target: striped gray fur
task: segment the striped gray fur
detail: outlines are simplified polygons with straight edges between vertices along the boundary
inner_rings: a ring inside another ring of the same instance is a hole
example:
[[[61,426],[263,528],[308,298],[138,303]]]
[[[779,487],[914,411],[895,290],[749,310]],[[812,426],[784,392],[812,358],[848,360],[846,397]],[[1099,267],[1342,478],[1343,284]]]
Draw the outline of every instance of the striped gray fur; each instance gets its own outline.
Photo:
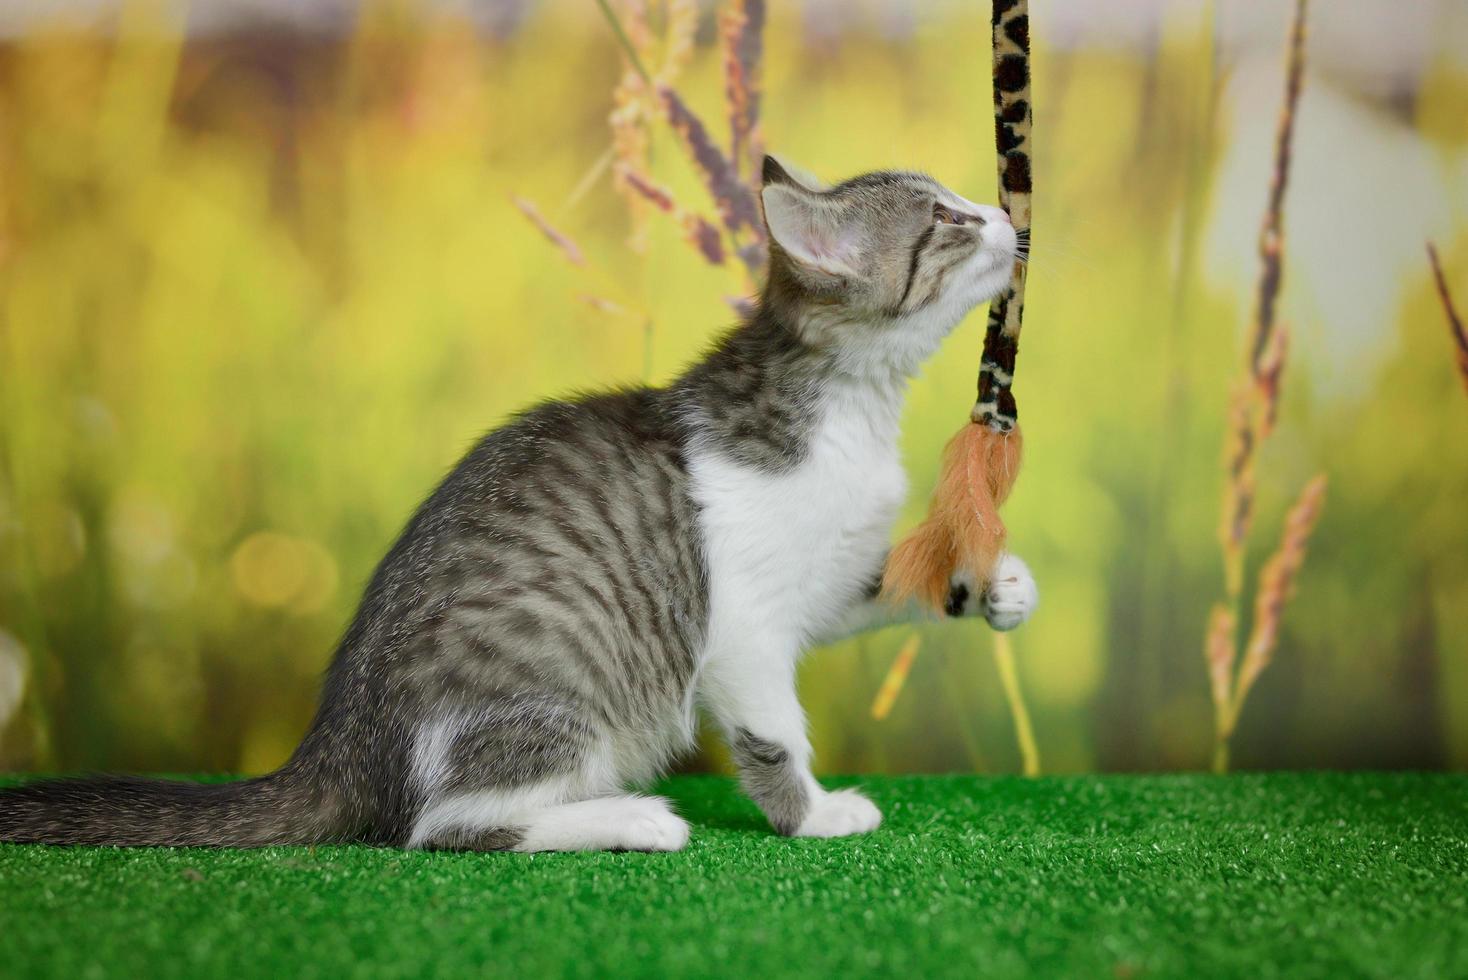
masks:
[[[788,835],[795,833],[808,813],[811,799],[801,771],[794,763],[788,751],[777,743],[756,736],[744,729],[738,729],[729,746],[739,772],[742,790],[757,804],[778,833]]]
[[[800,465],[809,448],[823,390],[850,368],[840,330],[881,329],[835,315],[845,309],[889,316],[919,310],[942,296],[946,278],[978,248],[976,236],[934,221],[936,184],[919,174],[883,171],[810,193],[862,231],[869,261],[861,277],[837,282],[801,269],[774,243],[766,288],[751,315],[666,388],[633,388],[541,404],[483,437],[418,508],[372,577],[326,674],[319,711],[296,752],[280,771],[259,779],[212,786],[116,777],[38,782],[0,793],[0,841],[134,845],[248,846],[345,840],[489,850],[518,846],[519,827],[447,827],[419,841],[412,836],[428,808],[457,796],[540,785],[589,771],[597,759],[615,755],[626,782],[650,779],[693,737],[690,711],[709,619],[709,573],[690,481],[689,456],[695,446],[772,474]],[[746,788],[781,832],[794,832],[810,802],[787,748],[743,730],[733,744]],[[765,181],[791,180],[772,160]],[[877,584],[881,569],[860,573]]]
[[[457,828],[445,832],[427,843],[424,848],[429,850],[484,851],[513,850],[524,841],[524,832],[517,828],[492,827],[480,830]]]

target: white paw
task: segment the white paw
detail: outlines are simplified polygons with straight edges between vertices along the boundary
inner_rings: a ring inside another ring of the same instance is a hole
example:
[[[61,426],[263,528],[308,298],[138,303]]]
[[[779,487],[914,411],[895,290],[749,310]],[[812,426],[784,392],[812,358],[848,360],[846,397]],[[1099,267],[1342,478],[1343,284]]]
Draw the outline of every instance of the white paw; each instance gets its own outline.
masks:
[[[995,630],[1004,631],[1013,630],[1028,620],[1038,604],[1038,592],[1036,584],[1025,562],[1014,554],[1004,554],[995,572],[994,578],[983,598],[984,614],[988,622]]]
[[[855,790],[845,789],[826,793],[815,799],[810,811],[792,836],[803,837],[837,837],[869,832],[880,826],[882,816],[877,807]]]
[[[641,797],[627,804],[624,822],[618,835],[621,839],[617,845],[620,849],[639,851],[680,851],[688,842],[690,831],[688,823],[673,812],[667,801],[659,797]]]

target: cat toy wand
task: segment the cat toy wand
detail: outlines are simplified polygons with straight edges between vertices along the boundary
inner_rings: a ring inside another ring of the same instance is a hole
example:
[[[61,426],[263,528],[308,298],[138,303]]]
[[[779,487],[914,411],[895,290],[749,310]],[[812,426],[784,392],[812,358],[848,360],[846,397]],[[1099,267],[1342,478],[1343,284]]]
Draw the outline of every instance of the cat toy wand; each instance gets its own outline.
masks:
[[[884,576],[883,595],[892,602],[915,598],[938,612],[944,607],[955,570],[969,571],[983,588],[987,586],[1004,548],[1006,531],[998,510],[1011,491],[1020,466],[1022,442],[1012,384],[1022,320],[1031,211],[1030,151],[1032,120],[1030,89],[1028,0],[993,0],[993,93],[1000,205],[1008,212],[1021,244],[1008,290],[990,304],[975,403],[969,421],[947,444],[927,518],[892,550]]]

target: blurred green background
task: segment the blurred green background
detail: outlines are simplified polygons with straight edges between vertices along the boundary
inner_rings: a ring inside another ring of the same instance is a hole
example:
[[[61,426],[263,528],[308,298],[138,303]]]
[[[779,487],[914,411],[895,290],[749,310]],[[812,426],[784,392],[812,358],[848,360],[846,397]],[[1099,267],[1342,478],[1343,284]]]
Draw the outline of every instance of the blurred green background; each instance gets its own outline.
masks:
[[[632,216],[604,170],[620,51],[592,0],[533,3],[11,3],[0,21],[0,769],[268,770],[285,759],[311,718],[319,676],[371,570],[413,508],[478,434],[534,400],[577,389],[671,377],[733,319],[727,300],[752,288],[738,262],[705,263],[664,214]],[[1041,585],[1042,609],[1013,642],[1046,771],[1206,767],[1213,725],[1202,642],[1209,608],[1224,590],[1217,529],[1226,407],[1249,325],[1290,4],[1035,0],[1036,213],[1027,328],[1017,390],[1027,431],[1027,466],[1006,515]],[[1273,658],[1239,720],[1236,766],[1468,768],[1468,397],[1423,248],[1435,239],[1462,309],[1468,306],[1468,9],[1459,3],[1353,0],[1316,9],[1289,196],[1281,314],[1292,334],[1279,427],[1258,456],[1260,509],[1250,548],[1249,589],[1301,484],[1325,471],[1331,488]],[[922,168],[974,199],[994,201],[986,3],[774,2],[765,32],[761,133],[767,146],[832,179],[880,166]],[[811,656],[801,679],[822,771],[1016,770],[1020,762],[986,629],[970,624],[930,625],[889,717],[873,720],[871,700],[909,629],[880,632]],[[905,523],[922,514],[942,444],[970,407],[983,315],[974,314],[913,386],[903,437],[913,488]],[[724,141],[723,66],[714,5],[703,3],[677,89]],[[667,126],[651,124],[648,168],[692,212],[715,210]],[[510,202],[523,195],[586,252],[574,266]],[[661,32],[668,12],[654,1],[648,23]],[[713,748],[689,765],[719,765]]]

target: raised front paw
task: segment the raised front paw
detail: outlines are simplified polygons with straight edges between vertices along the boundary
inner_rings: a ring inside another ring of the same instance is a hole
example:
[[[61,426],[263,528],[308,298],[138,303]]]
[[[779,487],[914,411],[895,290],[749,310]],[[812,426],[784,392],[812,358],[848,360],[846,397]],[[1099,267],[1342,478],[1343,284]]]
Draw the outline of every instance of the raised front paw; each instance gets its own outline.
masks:
[[[877,807],[855,790],[844,789],[825,793],[813,800],[805,817],[795,830],[792,836],[803,837],[838,837],[870,832],[880,825],[882,817]]]
[[[1006,631],[1015,629],[1029,619],[1038,603],[1038,593],[1035,581],[1024,561],[1013,554],[1005,554],[1000,561],[991,583],[982,598],[982,611],[987,621],[995,630]]]

